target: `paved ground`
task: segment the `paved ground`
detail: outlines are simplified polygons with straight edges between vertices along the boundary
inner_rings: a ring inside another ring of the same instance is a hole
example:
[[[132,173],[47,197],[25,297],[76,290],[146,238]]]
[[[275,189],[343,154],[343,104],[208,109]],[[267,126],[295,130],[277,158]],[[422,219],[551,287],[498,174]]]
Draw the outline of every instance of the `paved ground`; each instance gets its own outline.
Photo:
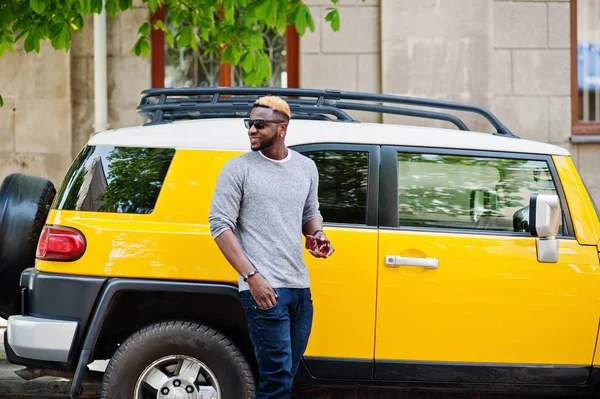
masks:
[[[23,367],[9,364],[5,359],[0,359],[0,398],[17,398],[26,399],[57,398],[67,398],[70,390],[70,381],[65,379],[53,377],[43,377],[30,381],[25,381],[18,376],[13,372]],[[85,388],[88,393],[82,397],[89,398],[99,398],[99,384],[86,384]]]

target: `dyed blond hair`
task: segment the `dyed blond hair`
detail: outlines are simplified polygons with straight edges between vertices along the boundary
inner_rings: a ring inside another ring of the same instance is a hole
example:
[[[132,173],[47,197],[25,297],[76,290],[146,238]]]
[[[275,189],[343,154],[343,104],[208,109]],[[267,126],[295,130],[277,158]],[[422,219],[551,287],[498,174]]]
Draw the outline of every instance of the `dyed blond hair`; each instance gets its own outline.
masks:
[[[257,99],[254,103],[254,107],[259,107],[268,108],[280,113],[286,116],[289,120],[291,117],[291,113],[290,108],[287,102],[280,97],[268,95],[269,96],[264,96]]]

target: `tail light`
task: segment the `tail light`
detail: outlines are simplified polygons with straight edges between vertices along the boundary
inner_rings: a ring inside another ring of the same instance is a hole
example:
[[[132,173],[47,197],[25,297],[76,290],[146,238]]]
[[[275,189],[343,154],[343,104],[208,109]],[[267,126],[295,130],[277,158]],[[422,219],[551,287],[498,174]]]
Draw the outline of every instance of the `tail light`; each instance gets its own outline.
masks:
[[[36,253],[36,257],[41,260],[72,261],[78,259],[84,254],[86,247],[85,238],[81,232],[75,229],[57,226],[44,226],[41,233]]]

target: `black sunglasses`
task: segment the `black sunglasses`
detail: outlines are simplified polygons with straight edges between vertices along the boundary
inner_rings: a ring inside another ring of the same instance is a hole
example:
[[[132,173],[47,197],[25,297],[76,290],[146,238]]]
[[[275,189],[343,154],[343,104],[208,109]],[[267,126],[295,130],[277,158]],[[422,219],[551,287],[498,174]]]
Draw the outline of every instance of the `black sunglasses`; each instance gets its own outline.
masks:
[[[262,130],[265,126],[265,122],[267,122],[277,124],[286,123],[285,121],[279,120],[275,120],[255,119],[244,119],[244,124],[247,129],[249,129],[253,126],[258,130]]]

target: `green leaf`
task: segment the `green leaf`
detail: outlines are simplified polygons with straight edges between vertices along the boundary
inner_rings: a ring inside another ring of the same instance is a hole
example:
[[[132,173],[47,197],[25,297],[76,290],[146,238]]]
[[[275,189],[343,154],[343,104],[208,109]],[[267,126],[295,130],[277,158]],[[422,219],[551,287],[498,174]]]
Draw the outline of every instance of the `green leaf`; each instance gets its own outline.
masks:
[[[180,48],[185,48],[190,46],[192,39],[192,32],[191,27],[187,26],[186,26],[181,29],[181,30],[177,36],[177,43]]]
[[[249,73],[254,69],[255,65],[255,56],[254,52],[248,52],[242,57],[241,61],[242,67],[245,73]]]
[[[190,44],[193,51],[198,51],[198,46],[199,38],[197,34],[196,30],[192,29],[192,38]]]
[[[154,30],[160,30],[164,32],[166,32],[167,29],[166,26],[163,21],[159,20],[156,20],[154,23]]]
[[[259,62],[260,66],[261,77],[268,83],[270,83],[271,73],[271,63],[268,55],[264,53],[263,53],[260,58]]]
[[[155,13],[158,8],[159,4],[158,0],[148,0],[148,4],[150,9],[152,13]]]
[[[30,0],[30,5],[31,9],[38,14],[42,14],[46,8],[46,1],[44,0]]]
[[[115,16],[118,10],[118,0],[106,0],[105,7],[107,13],[112,16]]]
[[[233,25],[234,23],[234,7],[233,0],[224,0],[223,7],[224,11],[225,21],[229,24]]]
[[[3,107],[4,105],[3,99],[1,95],[0,96],[0,107]]]
[[[286,24],[286,20],[284,19],[282,19],[278,21],[275,28],[276,28],[277,33],[281,36],[282,36],[285,34],[287,25]]]
[[[4,31],[2,39],[3,42],[12,43],[10,44],[14,43],[14,41],[12,35],[9,31]]]
[[[132,53],[138,56],[141,54],[141,42],[143,41],[143,37],[139,37],[132,49]]]
[[[39,43],[40,39],[39,37],[36,29],[33,30],[28,32],[27,37],[25,40],[24,45],[24,50],[28,53],[35,50],[39,47]]]
[[[147,21],[140,26],[140,27],[138,31],[138,35],[144,36],[148,36],[148,35],[150,32],[150,25]],[[158,21],[161,22],[163,21]]]
[[[308,9],[303,7],[298,10],[298,11],[295,22],[295,26],[297,31],[300,36],[303,36],[305,32],[308,25],[307,10]]]
[[[79,13],[78,15],[74,17],[71,23],[73,30],[81,30],[84,26],[84,22],[82,17]]]
[[[266,21],[270,13],[271,9],[271,1],[269,0],[262,0],[262,3],[258,4],[257,5],[255,9],[255,17],[261,21]]]
[[[102,11],[102,7],[103,3],[102,0],[90,0],[90,11],[94,13],[99,13]]]
[[[68,50],[70,46],[71,40],[71,33],[67,24],[65,23],[58,23],[58,28],[58,33],[52,41],[53,47],[58,50],[63,49]]]
[[[271,27],[275,26],[277,22],[278,12],[278,3],[274,1],[273,1],[271,5],[270,14],[267,23],[268,26]]]
[[[204,26],[200,28],[200,33],[202,40],[206,42],[209,39],[210,35],[210,30]]]
[[[221,55],[222,63],[225,62],[232,64],[233,58],[233,51],[231,46],[227,46],[223,51]]]
[[[13,40],[12,36],[9,32],[5,31],[0,38],[0,58],[4,55],[6,51],[15,53],[15,50],[13,44]]]
[[[232,60],[231,64],[234,65],[238,65],[240,61],[242,54],[239,47],[237,46],[230,46],[232,55]]]
[[[165,33],[165,36],[168,43],[171,48],[174,48],[175,46],[174,40],[175,41],[173,33],[169,30],[168,29]]]
[[[17,37],[15,38],[14,42],[16,42],[23,38],[27,36],[29,32],[28,30],[23,29]]]
[[[333,31],[339,31],[340,26],[340,22],[339,13],[337,9],[331,9],[331,10],[326,16],[325,20],[330,22]]]
[[[276,29],[279,35],[283,36],[285,32],[287,24],[286,22],[287,0],[278,0],[278,5],[280,12],[278,13],[276,25]]]
[[[141,49],[142,54],[144,57],[148,57],[150,55],[151,49],[150,45],[147,39],[142,42],[142,51]]]
[[[144,56],[148,56],[150,53],[150,45],[148,41],[147,37],[140,37],[136,42],[132,50],[134,54],[139,56],[140,54]]]
[[[80,10],[82,13],[87,14],[87,13],[89,9],[89,0],[79,0]]]
[[[13,47],[12,42],[0,42],[0,57],[2,57],[5,53],[7,51],[13,53],[15,52],[14,45]]]
[[[133,6],[132,1],[133,0],[119,0],[119,7],[121,11],[124,11],[129,9]]]

